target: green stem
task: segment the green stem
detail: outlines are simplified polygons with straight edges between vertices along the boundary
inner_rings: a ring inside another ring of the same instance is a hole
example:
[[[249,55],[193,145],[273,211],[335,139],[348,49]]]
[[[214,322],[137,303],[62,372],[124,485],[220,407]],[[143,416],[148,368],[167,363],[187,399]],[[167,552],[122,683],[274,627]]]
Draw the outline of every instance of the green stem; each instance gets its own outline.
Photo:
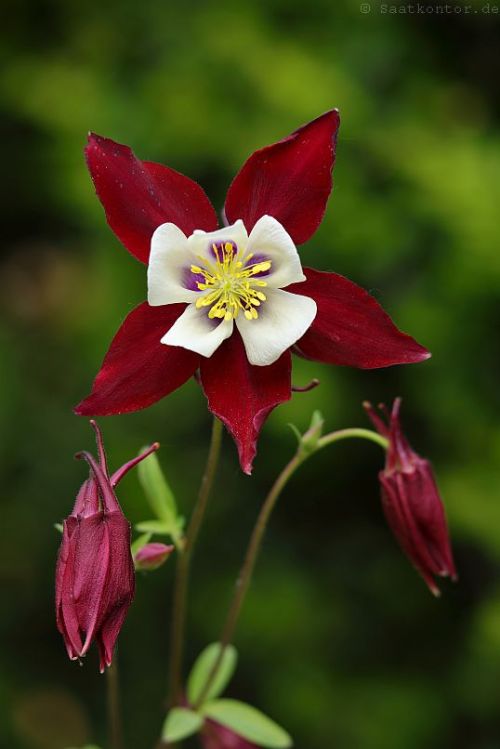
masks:
[[[119,681],[116,651],[114,657],[112,664],[106,669],[107,691],[108,733],[109,731],[109,744],[112,749],[123,749],[123,737],[120,706]]]
[[[200,485],[198,496],[186,534],[184,547],[178,556],[173,598],[171,634],[171,650],[169,674],[169,706],[179,704],[182,694],[182,681],[181,677],[185,632],[184,634],[191,562],[193,553],[205,514],[219,458],[223,427],[221,422],[214,416],[209,450],[204,473]]]
[[[389,442],[385,437],[371,430],[362,428],[346,428],[348,429],[338,430],[325,435],[318,440],[317,449],[320,449],[341,440],[351,438],[360,438],[372,441],[380,446],[384,449],[387,449]]]
[[[335,442],[350,438],[361,438],[370,440],[386,449],[389,441],[377,433],[367,429],[359,428],[349,428],[330,433],[320,438],[313,450],[307,451],[300,445],[295,455],[280,473],[264,501],[253,529],[242,566],[235,587],[232,599],[224,625],[220,639],[221,648],[218,656],[208,676],[195,708],[199,707],[203,703],[223,660],[225,650],[233,639],[243,604],[250,585],[253,573],[266,529],[273,510],[282,491],[295,472],[308,457],[319,450]]]

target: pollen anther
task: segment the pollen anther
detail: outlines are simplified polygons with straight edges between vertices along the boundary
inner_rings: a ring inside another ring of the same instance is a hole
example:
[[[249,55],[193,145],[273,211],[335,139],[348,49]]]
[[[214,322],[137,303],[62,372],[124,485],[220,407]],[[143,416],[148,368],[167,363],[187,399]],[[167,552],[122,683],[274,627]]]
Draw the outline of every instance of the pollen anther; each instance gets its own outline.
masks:
[[[208,314],[209,319],[233,320],[242,311],[246,319],[251,320],[257,319],[259,314],[256,308],[266,301],[266,295],[255,287],[262,288],[267,286],[267,282],[256,276],[271,269],[272,263],[269,259],[252,263],[248,262],[254,257],[253,253],[245,254],[239,251],[235,243],[228,241],[211,244],[215,261],[199,255],[200,265],[191,265],[190,271],[204,279],[195,281],[199,292],[205,292],[196,302],[196,308],[209,307]]]

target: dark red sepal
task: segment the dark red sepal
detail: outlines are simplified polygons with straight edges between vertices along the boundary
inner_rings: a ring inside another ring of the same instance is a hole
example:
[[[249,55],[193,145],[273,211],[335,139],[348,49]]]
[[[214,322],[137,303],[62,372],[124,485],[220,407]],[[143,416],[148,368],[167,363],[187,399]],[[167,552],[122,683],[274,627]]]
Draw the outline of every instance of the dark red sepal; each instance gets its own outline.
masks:
[[[295,346],[295,351],[306,358],[326,363],[368,369],[379,368],[399,364],[415,363],[428,359],[431,354],[410,336],[400,331],[377,301],[363,289],[341,275],[303,268],[307,281],[287,287],[287,291],[308,296],[315,300],[318,308],[316,317],[309,329]]]
[[[86,160],[98,196],[104,208],[109,225],[128,250],[138,259],[144,263],[148,261],[152,234],[159,225],[168,222],[175,224],[188,236],[196,229],[213,230],[218,226],[217,216],[207,196],[199,185],[187,177],[166,166],[137,159],[130,148],[106,138],[91,133],[85,151]]]
[[[224,422],[236,443],[242,470],[249,475],[252,470],[252,463],[256,453],[259,433],[265,420],[274,407],[290,399],[291,395],[291,357],[288,350],[272,365],[260,367],[249,364],[240,335],[236,330],[231,337],[225,341],[209,359],[202,359],[200,371],[200,380],[207,399],[210,411]]]
[[[74,409],[78,415],[111,415],[135,411],[149,406],[179,387],[193,375],[199,364],[199,355],[180,347],[173,347],[162,344],[161,339],[184,310],[186,305],[180,304],[152,307],[145,302],[134,309],[126,318],[113,340],[94,382],[91,394]]]
[[[332,173],[335,157],[335,147],[340,118],[337,110],[331,110],[305,125],[278,142],[254,152],[245,163],[233,181],[228,191],[225,206],[225,215],[230,224],[241,218],[249,232],[260,217],[267,214],[277,219],[286,229],[296,244],[301,244],[307,241],[317,229],[323,217],[332,187]]]

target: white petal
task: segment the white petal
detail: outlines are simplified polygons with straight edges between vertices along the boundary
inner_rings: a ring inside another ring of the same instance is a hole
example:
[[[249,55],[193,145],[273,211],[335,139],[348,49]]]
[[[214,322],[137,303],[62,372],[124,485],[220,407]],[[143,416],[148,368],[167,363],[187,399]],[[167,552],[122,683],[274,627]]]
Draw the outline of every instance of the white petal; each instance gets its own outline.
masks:
[[[233,320],[227,321],[212,320],[208,318],[208,307],[197,309],[195,304],[190,304],[160,341],[165,344],[182,347],[200,354],[206,357],[210,357],[223,341],[230,336],[233,330]]]
[[[225,227],[212,232],[205,232],[201,230],[197,230],[188,238],[188,244],[191,252],[196,256],[201,256],[206,257],[213,263],[214,257],[211,248],[212,244],[224,240],[235,242],[239,250],[245,250],[248,240],[248,234],[241,219],[230,226]]]
[[[242,337],[248,359],[251,364],[262,366],[270,365],[280,357],[282,353],[296,342],[307,330],[316,316],[317,308],[315,301],[308,297],[284,291],[280,289],[266,289],[267,300],[258,308],[259,315],[257,319],[247,320],[241,312],[236,319],[236,324]]]
[[[262,277],[272,288],[281,288],[297,282],[305,281],[306,279],[302,271],[301,261],[293,241],[282,225],[271,216],[264,215],[255,224],[249,236],[247,250],[258,256],[262,255],[271,260],[272,265],[269,274]]]
[[[148,282],[148,303],[152,306],[156,306],[180,302],[190,302],[198,297],[199,292],[185,288],[185,275],[192,263],[197,262],[195,257],[189,251],[188,239],[180,229],[172,223],[164,223],[156,229],[151,240],[151,250],[147,274]]]

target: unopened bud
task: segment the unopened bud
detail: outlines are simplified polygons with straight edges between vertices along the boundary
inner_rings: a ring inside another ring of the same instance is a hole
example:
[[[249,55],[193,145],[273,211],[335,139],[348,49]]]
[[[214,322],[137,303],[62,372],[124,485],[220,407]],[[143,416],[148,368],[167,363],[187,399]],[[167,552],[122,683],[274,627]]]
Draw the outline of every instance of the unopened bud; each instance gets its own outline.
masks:
[[[85,656],[94,640],[98,644],[100,655],[100,671],[111,665],[115,643],[134,595],[135,583],[133,562],[130,550],[130,525],[122,511],[115,493],[115,487],[128,471],[158,447],[157,442],[140,456],[131,460],[110,476],[100,430],[93,420],[92,425],[96,433],[99,461],[87,452],[78,453],[77,457],[84,458],[90,466],[90,475],[80,488],[72,512],[64,522],[62,539],[56,569],[56,612],[57,626],[63,637],[69,657],[73,660],[78,660]]]
[[[438,491],[431,464],[412,449],[401,428],[400,419],[401,398],[397,398],[394,402],[390,415],[383,406],[379,406],[383,415],[378,414],[369,402],[363,404],[377,431],[389,441],[385,468],[379,474],[382,493],[382,506],[389,524],[402,549],[421,575],[434,595],[439,595],[439,590],[434,580],[435,576],[457,578],[448,532],[444,508]]]
[[[153,542],[145,545],[135,554],[134,559],[136,570],[154,570],[160,567],[168,558],[174,549],[174,545],[167,545],[160,543]]]

